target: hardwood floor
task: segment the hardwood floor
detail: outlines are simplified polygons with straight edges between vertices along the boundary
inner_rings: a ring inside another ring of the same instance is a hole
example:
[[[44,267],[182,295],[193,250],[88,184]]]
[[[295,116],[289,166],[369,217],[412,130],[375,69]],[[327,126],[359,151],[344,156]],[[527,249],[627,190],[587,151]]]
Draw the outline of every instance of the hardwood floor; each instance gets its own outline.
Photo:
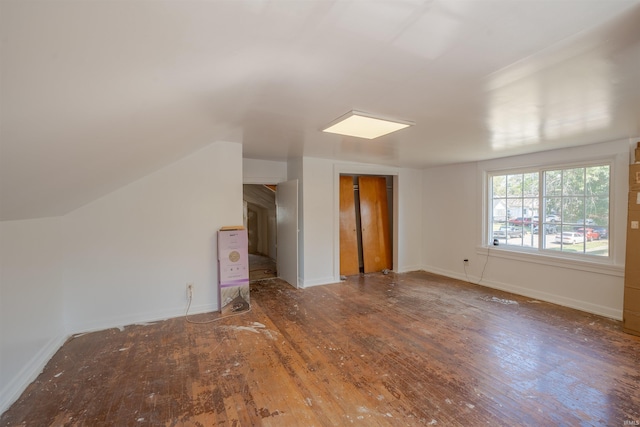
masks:
[[[343,283],[298,290],[276,279],[252,285],[252,311],[205,325],[190,324],[179,318],[147,325],[136,325],[73,337],[56,354],[39,377],[1,418],[1,426],[149,426],[336,426],[347,425],[380,426],[422,425],[463,426],[482,424],[511,426],[594,425],[620,426],[640,423],[640,338],[622,333],[620,322],[582,312],[422,272],[400,274],[355,276]],[[193,319],[208,320],[214,315],[199,315]]]
[[[249,254],[249,270],[250,268],[249,277],[251,282],[277,277],[277,266],[275,261],[266,256],[255,254]]]

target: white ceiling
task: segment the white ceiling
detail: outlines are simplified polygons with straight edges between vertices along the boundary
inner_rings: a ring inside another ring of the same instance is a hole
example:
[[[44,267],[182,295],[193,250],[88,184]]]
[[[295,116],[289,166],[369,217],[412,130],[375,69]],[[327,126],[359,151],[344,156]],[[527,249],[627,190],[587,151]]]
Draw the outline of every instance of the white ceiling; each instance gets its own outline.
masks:
[[[413,167],[465,162],[640,136],[640,2],[619,0],[533,1],[501,0],[284,1],[272,0],[197,1],[62,1],[0,0],[1,73],[0,100],[0,219],[16,219],[61,215],[216,141],[242,141],[244,157],[273,160],[309,156]],[[372,141],[319,132],[324,125],[352,109],[413,121],[416,126]]]

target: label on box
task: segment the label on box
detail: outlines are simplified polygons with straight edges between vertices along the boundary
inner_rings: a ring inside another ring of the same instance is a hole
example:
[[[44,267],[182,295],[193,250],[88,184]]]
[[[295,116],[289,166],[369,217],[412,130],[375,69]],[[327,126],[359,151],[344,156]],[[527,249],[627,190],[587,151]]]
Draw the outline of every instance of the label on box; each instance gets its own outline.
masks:
[[[636,190],[630,190],[629,192],[628,203],[628,208],[629,212],[636,212],[640,211],[640,191]]]
[[[629,166],[629,181],[630,189],[633,190],[640,190],[640,163],[635,163],[630,165]]]

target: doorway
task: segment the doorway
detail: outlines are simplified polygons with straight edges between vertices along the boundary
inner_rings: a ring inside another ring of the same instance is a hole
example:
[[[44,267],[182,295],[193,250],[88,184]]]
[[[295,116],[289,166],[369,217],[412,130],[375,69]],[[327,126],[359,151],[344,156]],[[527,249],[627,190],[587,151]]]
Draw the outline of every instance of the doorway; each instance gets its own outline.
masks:
[[[393,267],[392,257],[393,253],[393,176],[353,175],[341,174],[339,178],[340,204],[340,275],[343,276],[389,270]]]
[[[280,278],[296,288],[299,286],[298,253],[298,180],[291,180],[272,185],[258,184],[243,184],[244,225],[247,230],[249,258],[250,282],[256,282],[267,279]]]
[[[244,225],[247,230],[248,238],[249,266],[249,274],[250,282],[254,282],[277,277],[276,248],[276,226],[277,222],[276,211],[276,185],[252,184],[243,184],[243,195]]]

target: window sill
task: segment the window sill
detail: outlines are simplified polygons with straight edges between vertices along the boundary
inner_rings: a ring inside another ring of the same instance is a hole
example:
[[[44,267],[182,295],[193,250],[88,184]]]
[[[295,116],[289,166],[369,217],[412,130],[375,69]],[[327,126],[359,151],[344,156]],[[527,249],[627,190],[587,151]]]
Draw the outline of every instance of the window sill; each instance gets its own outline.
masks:
[[[577,259],[568,257],[552,256],[539,253],[528,252],[510,249],[503,249],[499,247],[491,246],[480,246],[476,248],[476,254],[498,258],[507,259],[556,267],[561,268],[577,270],[618,277],[624,277],[624,266],[614,265],[607,262],[601,262],[590,260]]]

